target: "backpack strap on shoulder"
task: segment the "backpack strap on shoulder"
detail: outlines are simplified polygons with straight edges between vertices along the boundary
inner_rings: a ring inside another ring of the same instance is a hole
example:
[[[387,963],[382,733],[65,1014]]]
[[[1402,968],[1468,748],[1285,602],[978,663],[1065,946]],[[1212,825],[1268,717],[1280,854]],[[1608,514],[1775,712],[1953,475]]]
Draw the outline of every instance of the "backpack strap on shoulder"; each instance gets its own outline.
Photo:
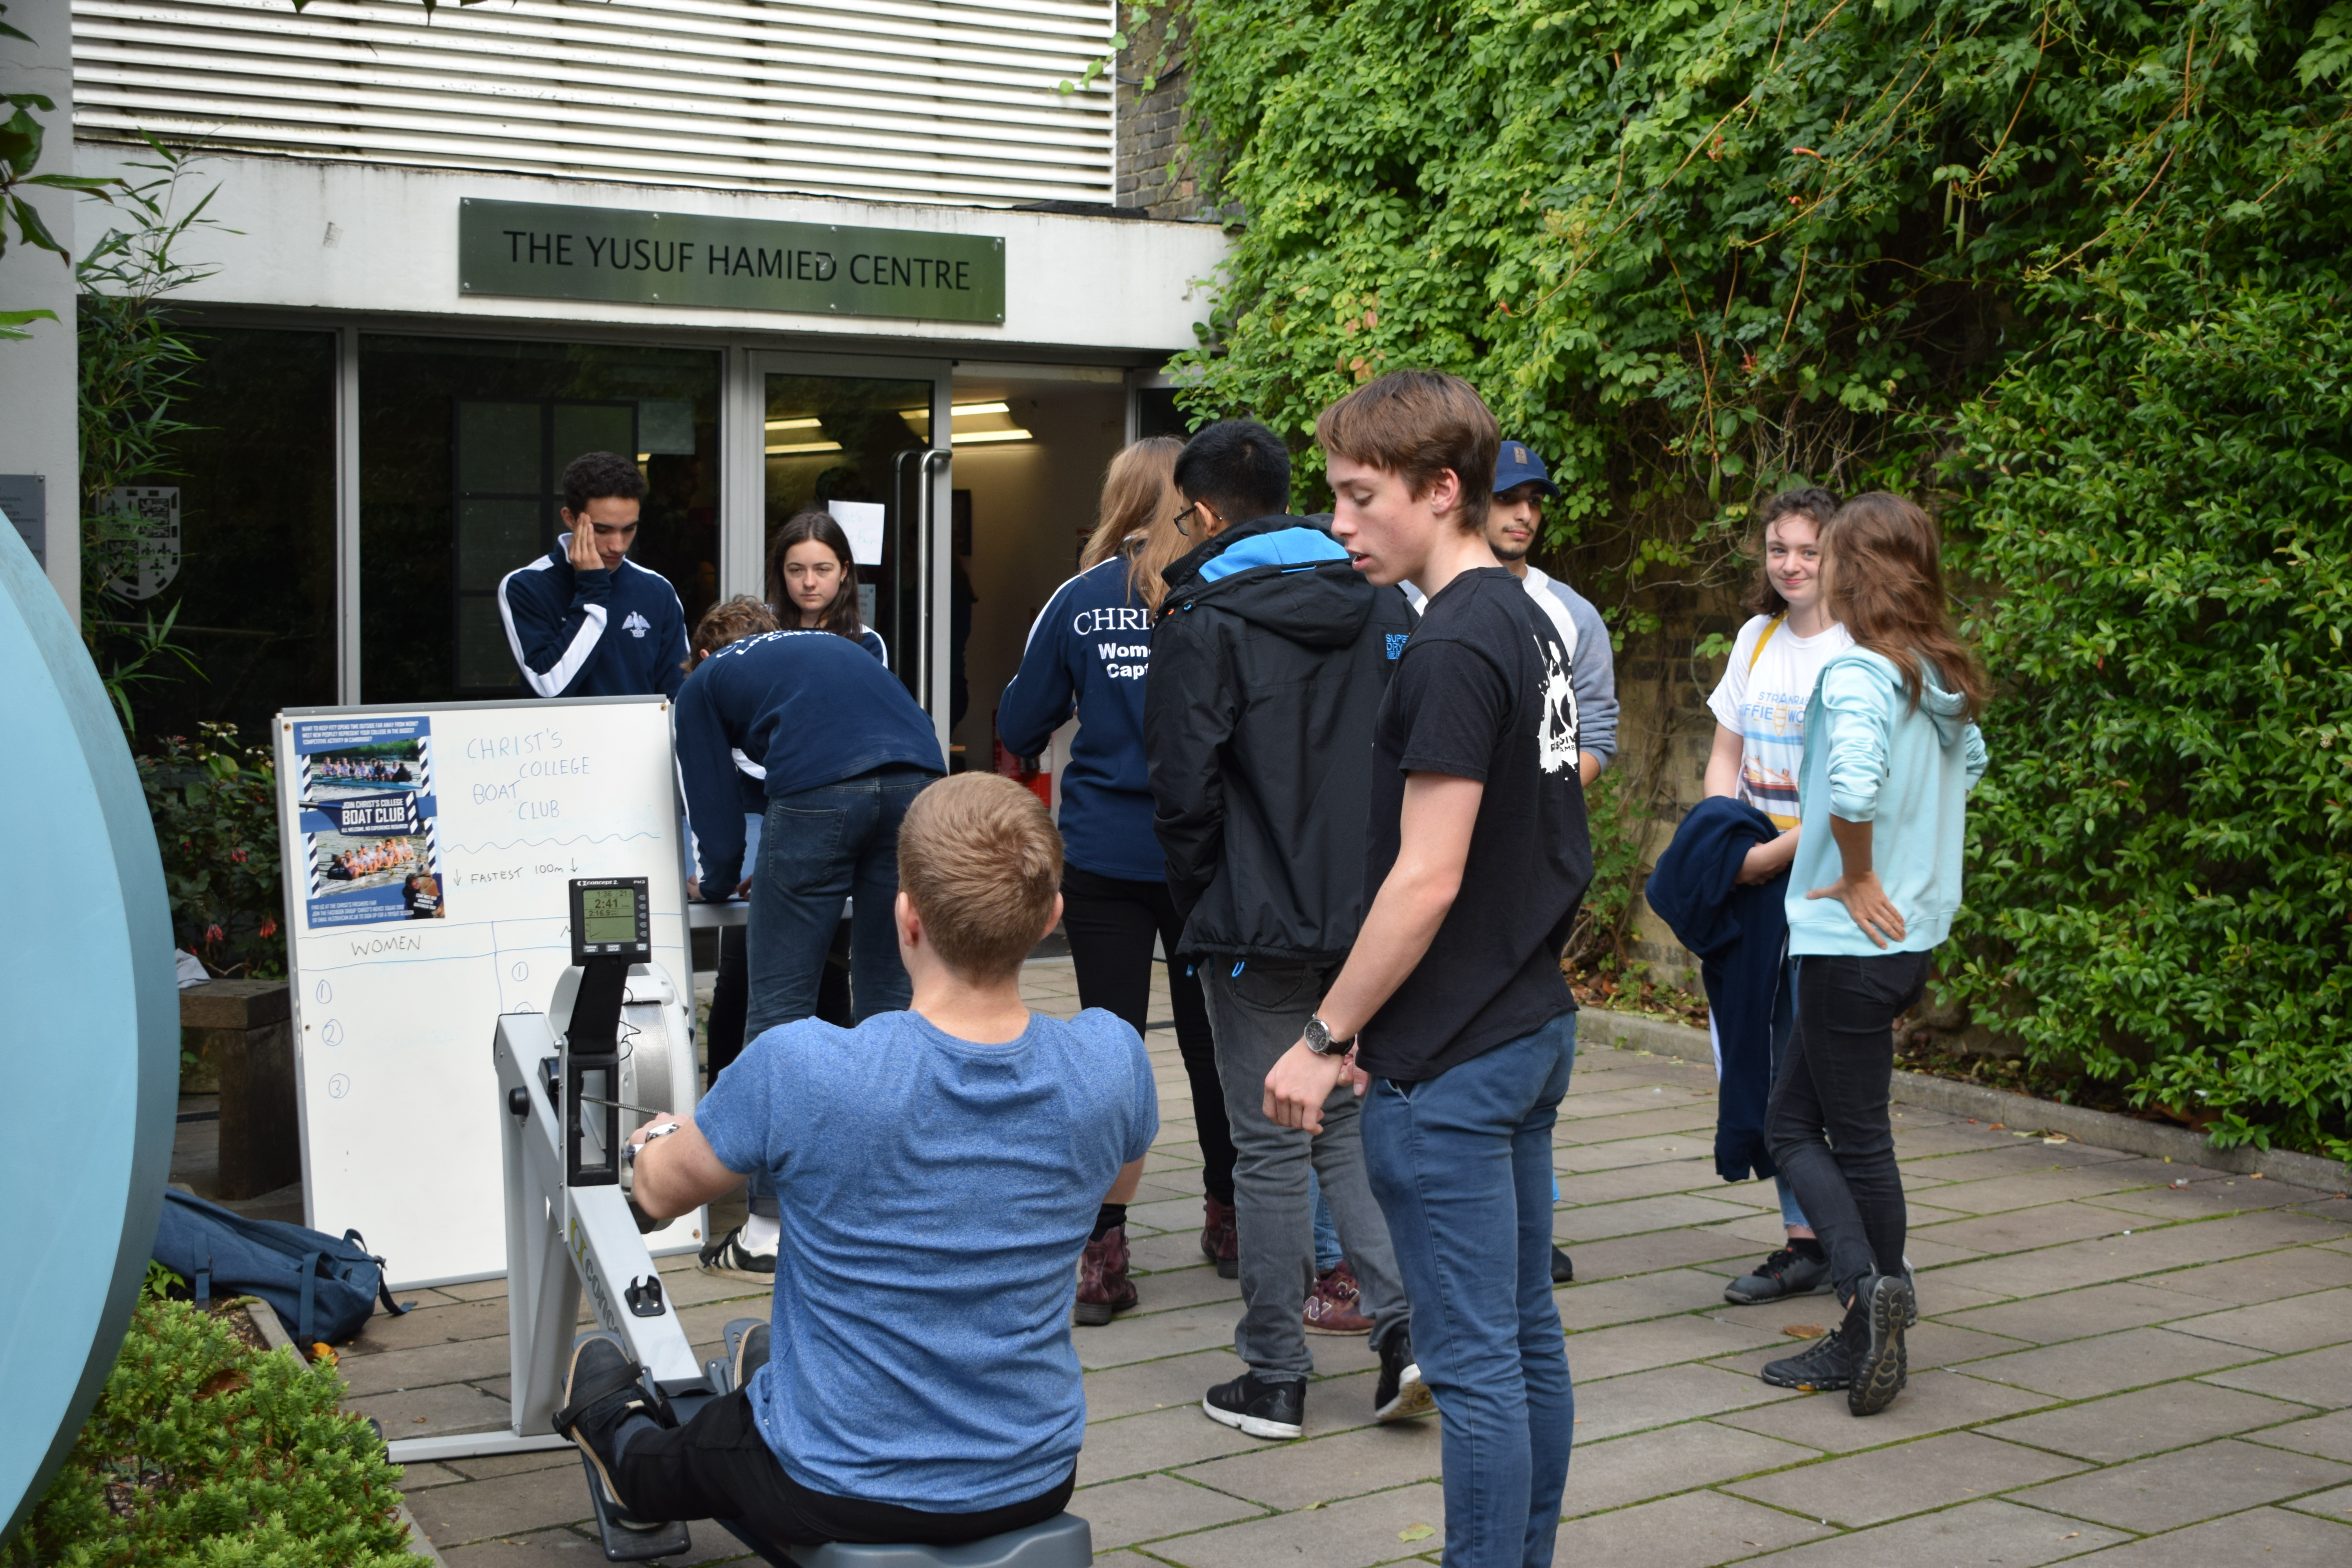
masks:
[[[1752,649],[1748,669],[1751,674],[1766,647],[1785,621],[1786,616],[1774,616],[1760,635]]]

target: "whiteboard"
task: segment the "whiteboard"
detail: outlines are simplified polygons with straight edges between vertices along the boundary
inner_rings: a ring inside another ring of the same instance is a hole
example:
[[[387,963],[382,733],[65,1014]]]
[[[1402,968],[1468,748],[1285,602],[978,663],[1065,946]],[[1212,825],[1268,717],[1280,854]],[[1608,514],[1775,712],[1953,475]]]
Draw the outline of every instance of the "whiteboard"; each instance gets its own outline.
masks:
[[[275,728],[307,1222],[334,1235],[357,1228],[397,1289],[499,1276],[506,1270],[499,1092],[490,1046],[499,1013],[543,1010],[569,961],[567,884],[572,876],[648,878],[655,958],[691,1012],[692,984],[669,701],[660,696],[286,710]],[[657,1254],[698,1246],[704,1217],[699,1210],[646,1237]]]

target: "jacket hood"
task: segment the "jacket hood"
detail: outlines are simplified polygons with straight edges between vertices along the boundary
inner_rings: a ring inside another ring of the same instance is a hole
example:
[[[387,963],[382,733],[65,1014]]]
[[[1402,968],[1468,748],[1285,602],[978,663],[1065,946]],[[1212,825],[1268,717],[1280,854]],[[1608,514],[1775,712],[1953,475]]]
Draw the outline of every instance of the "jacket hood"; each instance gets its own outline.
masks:
[[[1970,723],[1965,694],[1949,690],[1941,683],[1939,670],[1923,659],[1923,691],[1919,708],[1933,722],[1940,744],[1947,749],[1964,745]],[[1871,649],[1855,647],[1837,656],[1837,660],[1850,660],[1866,665],[1887,685],[1896,704],[1907,707],[1908,700],[1900,671],[1893,662]]]
[[[1172,563],[1166,575],[1170,586],[1162,615],[1212,605],[1306,647],[1333,647],[1351,646],[1370,616],[1377,589],[1355,571],[1343,551],[1315,521],[1276,514],[1235,525]]]

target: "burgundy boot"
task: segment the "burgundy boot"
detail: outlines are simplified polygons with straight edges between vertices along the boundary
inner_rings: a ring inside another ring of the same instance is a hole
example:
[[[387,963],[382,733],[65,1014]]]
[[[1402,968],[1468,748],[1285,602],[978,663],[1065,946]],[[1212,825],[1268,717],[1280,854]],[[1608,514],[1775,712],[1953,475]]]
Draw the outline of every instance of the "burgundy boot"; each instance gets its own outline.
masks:
[[[1088,1242],[1083,1252],[1074,1319],[1080,1325],[1098,1326],[1109,1323],[1118,1312],[1135,1307],[1139,1300],[1138,1291],[1129,1277],[1129,1251],[1122,1225],[1107,1230],[1100,1237]]]
[[[1204,1224],[1201,1237],[1201,1247],[1205,1256],[1215,1264],[1219,1277],[1227,1279],[1238,1279],[1238,1242],[1236,1212],[1234,1206],[1210,1196],[1204,1198]]]

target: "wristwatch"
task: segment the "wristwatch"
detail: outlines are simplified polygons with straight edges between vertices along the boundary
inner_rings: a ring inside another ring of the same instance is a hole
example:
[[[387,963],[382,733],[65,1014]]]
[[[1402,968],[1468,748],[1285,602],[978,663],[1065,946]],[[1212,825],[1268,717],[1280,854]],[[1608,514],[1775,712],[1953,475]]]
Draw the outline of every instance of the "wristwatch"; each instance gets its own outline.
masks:
[[[679,1123],[675,1121],[662,1125],[651,1128],[646,1131],[644,1142],[631,1142],[624,1145],[624,1161],[632,1166],[638,1155],[653,1140],[671,1135],[678,1131]]]
[[[1334,1039],[1327,1024],[1318,1016],[1311,1016],[1303,1031],[1304,1041],[1311,1051],[1319,1056],[1328,1057],[1344,1056],[1354,1045],[1353,1037],[1342,1040]]]

